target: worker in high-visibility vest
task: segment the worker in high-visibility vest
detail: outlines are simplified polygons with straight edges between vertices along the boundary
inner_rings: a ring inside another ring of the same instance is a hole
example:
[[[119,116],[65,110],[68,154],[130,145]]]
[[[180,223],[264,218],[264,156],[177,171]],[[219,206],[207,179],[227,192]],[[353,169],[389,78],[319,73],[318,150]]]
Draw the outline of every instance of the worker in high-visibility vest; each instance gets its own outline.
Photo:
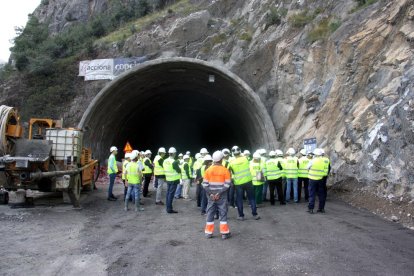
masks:
[[[177,187],[174,197],[175,199],[179,199],[183,197],[182,196],[183,183],[181,179],[180,182],[177,186]],[[183,158],[184,156],[181,152],[178,156],[178,159],[180,168],[181,168],[184,162]]]
[[[190,156],[186,154],[183,158],[184,162],[183,163],[181,166],[181,178],[183,187],[182,196],[185,200],[190,200],[189,192],[190,188],[191,178],[191,170],[189,162],[190,158]]]
[[[263,164],[261,160],[261,155],[258,151],[253,154],[253,159],[250,163],[250,170],[252,177],[252,181],[255,198],[257,206],[261,206],[259,205],[262,204],[263,200],[263,187],[265,180]]]
[[[308,167],[309,173],[308,171],[309,183],[309,197],[308,212],[313,215],[314,211],[316,192],[318,195],[319,201],[319,205],[318,212],[325,213],[325,207],[326,193],[324,189],[324,185],[323,180],[326,174],[325,169],[325,163],[322,157],[322,153],[321,149],[317,148],[314,151],[314,158],[309,162]]]
[[[125,153],[125,157],[122,164],[122,181],[124,185],[124,201],[127,193],[128,185],[126,177],[126,168],[127,164],[131,161],[131,153]]]
[[[126,171],[125,172],[128,183],[128,187],[127,194],[125,199],[125,203],[124,210],[128,212],[128,207],[129,197],[133,194],[134,194],[135,202],[135,211],[143,211],[144,209],[143,208],[139,208],[140,202],[140,198],[141,184],[143,175],[142,172],[142,168],[138,162],[138,154],[137,152],[133,152],[131,157],[132,161],[128,163],[126,167]]]
[[[204,163],[201,168],[200,168],[198,177],[199,177],[202,181],[205,175],[205,172],[212,164],[213,159],[212,159],[211,155],[207,154],[204,157]],[[206,214],[207,205],[208,201],[207,195],[204,189],[201,184],[200,198],[201,196],[201,214],[204,215]]]
[[[150,195],[148,189],[149,191],[149,185],[152,178],[153,172],[154,167],[152,162],[150,158],[151,158],[152,153],[150,150],[146,150],[145,153],[143,161],[144,171],[143,169],[144,183],[142,191],[143,197],[147,197]]]
[[[168,151],[169,157],[163,161],[163,166],[167,183],[166,208],[167,213],[170,214],[179,213],[174,210],[172,205],[174,197],[176,190],[181,178],[181,170],[179,166],[179,161],[176,157],[177,152],[175,148],[171,147]]]
[[[193,167],[193,176],[196,186],[196,199],[197,207],[201,207],[201,196],[202,186],[201,188],[202,179],[200,171],[202,166],[204,165],[204,157],[206,154],[197,153],[195,156],[196,160]]]
[[[221,164],[224,156],[221,151],[215,151],[212,158],[214,163],[206,170],[203,179],[203,189],[204,189],[208,199],[206,223],[205,230],[205,234],[207,238],[211,238],[214,231],[214,218],[218,210],[219,213],[220,225],[220,232],[222,236],[222,239],[226,239],[230,237],[230,230],[227,223],[227,217],[228,207],[226,195],[227,191],[230,187],[231,177],[229,170]]]
[[[251,154],[249,150],[244,150],[243,152],[243,156],[245,156],[248,160],[249,161],[253,160],[252,159]]]
[[[249,162],[246,157],[242,156],[240,148],[237,146],[232,147],[232,152],[235,158],[232,160],[230,162],[229,170],[231,171],[233,182],[235,186],[236,190],[236,202],[238,214],[238,220],[244,220],[243,203],[243,195],[246,190],[247,195],[254,219],[260,219],[260,217],[257,213],[257,209],[252,184],[252,177],[250,171]]]
[[[288,202],[290,201],[290,197],[291,189],[293,189],[294,197],[294,202],[297,203],[298,201],[298,191],[297,193],[298,185],[298,160],[296,156],[295,157],[296,152],[293,148],[289,148],[287,152],[287,156],[288,155],[282,165],[283,166],[283,170],[286,178],[286,188],[285,201]]]
[[[261,163],[261,165],[263,172],[264,177],[266,178],[267,174],[266,169],[267,153],[266,149],[260,149],[259,151]],[[267,199],[268,183],[266,179],[265,178],[262,188],[262,201],[268,201]]]
[[[109,149],[111,153],[108,159],[107,173],[109,176],[109,181],[110,179],[108,190],[108,194],[107,198],[109,201],[113,201],[118,200],[116,199],[118,198],[113,195],[113,188],[115,181],[116,176],[118,172],[118,170],[116,158],[118,151],[117,147],[113,146]]]
[[[308,186],[309,182],[308,175],[308,171],[307,167],[311,159],[311,155],[307,153],[305,149],[302,149],[300,152],[301,156],[298,160],[299,164],[298,171],[298,201],[301,201],[302,189],[303,186],[305,196],[305,200],[308,201],[309,197],[309,191]]]
[[[160,147],[158,151],[158,153],[153,162],[154,166],[154,173],[155,181],[154,179],[155,184],[154,185],[156,189],[156,195],[155,204],[158,205],[164,205],[164,204],[161,199],[162,199],[162,191],[165,180],[166,179],[164,170],[163,165],[163,163],[165,159],[166,154],[166,150],[164,147]]]
[[[285,203],[283,188],[282,178],[283,172],[282,162],[283,158],[281,157],[276,157],[276,154],[279,153],[283,156],[283,152],[279,150],[275,151],[269,151],[269,158],[266,162],[266,167],[267,175],[266,177],[269,185],[270,197],[270,201],[271,205],[275,205],[275,188],[278,194],[278,198],[280,205],[284,205]]]

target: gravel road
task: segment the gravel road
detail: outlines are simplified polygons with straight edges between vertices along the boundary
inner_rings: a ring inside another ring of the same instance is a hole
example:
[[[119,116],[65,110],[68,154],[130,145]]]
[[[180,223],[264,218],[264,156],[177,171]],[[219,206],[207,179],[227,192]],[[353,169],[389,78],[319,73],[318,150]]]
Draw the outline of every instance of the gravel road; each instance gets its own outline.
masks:
[[[1,257],[0,262],[0,275],[236,275],[414,275],[414,231],[404,228],[398,224],[383,220],[366,211],[357,209],[337,200],[331,199],[327,202],[326,214],[308,215],[305,203],[273,206],[267,205],[257,210],[263,219],[255,221],[246,213],[247,220],[241,222],[236,220],[236,209],[229,209],[229,224],[233,238],[223,241],[217,236],[209,240],[205,239],[203,231],[205,217],[200,215],[194,201],[174,200],[174,209],[178,210],[179,214],[166,214],[164,206],[155,206],[152,198],[144,198],[145,211],[137,213],[132,211],[124,212],[122,201],[110,202],[105,199],[105,187],[100,186],[97,192],[82,195],[82,210],[74,210],[71,206],[60,203],[60,199],[46,198],[36,200],[34,209],[12,209],[7,206],[0,206]],[[122,195],[122,185],[116,185],[115,194]]]

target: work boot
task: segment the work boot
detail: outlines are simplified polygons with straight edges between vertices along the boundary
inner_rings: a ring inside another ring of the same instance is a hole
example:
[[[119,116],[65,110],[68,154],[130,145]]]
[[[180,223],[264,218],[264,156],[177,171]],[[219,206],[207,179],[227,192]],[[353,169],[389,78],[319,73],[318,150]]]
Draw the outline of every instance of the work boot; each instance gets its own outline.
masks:
[[[107,200],[111,201],[115,201],[117,200],[111,197],[108,197]]]
[[[222,234],[222,240],[225,240],[231,237],[231,233],[227,233],[229,234]]]
[[[214,236],[211,234],[205,234],[205,237],[208,239],[212,238]]]
[[[163,205],[165,204],[161,201],[154,203],[157,205]]]
[[[111,198],[117,200],[119,198],[115,197],[112,193]]]
[[[135,207],[135,212],[142,211],[144,211],[144,208]]]
[[[258,215],[255,215],[253,216],[254,220],[258,220],[262,218]]]
[[[240,215],[237,219],[237,220],[242,221],[244,221],[244,217],[240,217]]]
[[[323,209],[318,209],[317,212],[320,213],[325,213],[325,210]]]
[[[306,211],[310,214],[314,214],[314,213],[313,209],[309,209]]]

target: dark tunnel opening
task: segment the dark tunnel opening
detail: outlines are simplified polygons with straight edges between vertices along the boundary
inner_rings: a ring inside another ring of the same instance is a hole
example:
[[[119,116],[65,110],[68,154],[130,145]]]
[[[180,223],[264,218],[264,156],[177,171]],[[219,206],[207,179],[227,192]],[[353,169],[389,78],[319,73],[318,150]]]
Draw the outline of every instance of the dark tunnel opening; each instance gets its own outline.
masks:
[[[236,144],[243,148],[248,148],[250,145],[246,131],[240,127],[244,123],[230,109],[219,101],[202,94],[197,94],[193,91],[175,91],[161,96],[157,101],[150,105],[144,105],[131,112],[123,126],[120,127],[115,144],[121,145],[128,141],[135,148],[142,150],[150,149],[154,153],[161,146],[168,147],[172,146],[176,147],[178,151],[184,153],[188,150],[193,153],[198,152],[203,146],[210,150],[226,148]]]
[[[115,145],[121,150],[128,140],[135,149],[142,150],[150,149],[154,154],[160,146],[168,148],[174,145],[180,153],[189,150],[194,154],[203,146],[211,151],[235,145],[249,149],[261,147],[274,148],[277,143],[273,124],[263,104],[251,88],[235,75],[226,69],[200,60],[185,58],[156,59],[155,60],[144,63],[125,73],[109,83],[98,93],[85,112],[78,127],[84,130],[84,144],[92,149],[97,159],[104,160],[108,156],[110,146]]]

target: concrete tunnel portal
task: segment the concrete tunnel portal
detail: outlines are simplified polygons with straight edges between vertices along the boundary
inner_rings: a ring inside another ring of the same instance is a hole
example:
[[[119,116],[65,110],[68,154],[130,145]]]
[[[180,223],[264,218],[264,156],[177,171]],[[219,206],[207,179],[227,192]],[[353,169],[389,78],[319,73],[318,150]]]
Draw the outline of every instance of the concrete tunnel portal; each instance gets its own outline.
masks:
[[[204,147],[213,150],[238,145],[243,149],[253,149],[258,147],[273,148],[277,143],[273,124],[262,102],[249,86],[237,76],[225,68],[202,60],[187,58],[168,58],[149,61],[139,65],[110,82],[97,94],[83,115],[78,127],[84,130],[84,145],[92,148],[95,157],[101,161],[107,158],[110,146],[115,145],[121,151],[128,140],[134,149],[143,150],[150,149],[154,154],[160,146],[168,148],[174,145],[180,153],[189,150],[194,154]]]

